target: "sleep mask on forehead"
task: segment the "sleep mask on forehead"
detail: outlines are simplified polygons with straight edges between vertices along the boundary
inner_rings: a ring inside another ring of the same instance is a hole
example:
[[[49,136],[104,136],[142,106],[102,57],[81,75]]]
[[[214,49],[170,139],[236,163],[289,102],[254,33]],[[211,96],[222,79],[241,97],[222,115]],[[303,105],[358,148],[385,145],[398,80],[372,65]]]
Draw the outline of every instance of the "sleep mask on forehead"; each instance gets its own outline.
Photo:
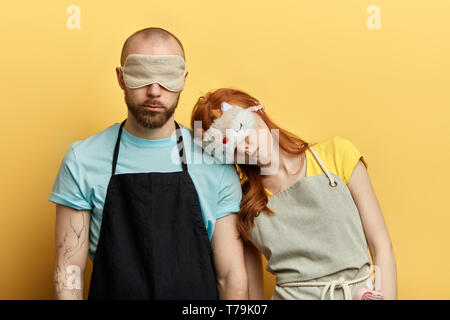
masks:
[[[123,73],[125,85],[129,88],[139,88],[153,83],[157,83],[170,91],[179,92],[184,88],[184,80],[186,73],[184,60],[181,56],[175,55],[158,55],[136,54],[129,54],[126,59],[124,65],[120,67]]]

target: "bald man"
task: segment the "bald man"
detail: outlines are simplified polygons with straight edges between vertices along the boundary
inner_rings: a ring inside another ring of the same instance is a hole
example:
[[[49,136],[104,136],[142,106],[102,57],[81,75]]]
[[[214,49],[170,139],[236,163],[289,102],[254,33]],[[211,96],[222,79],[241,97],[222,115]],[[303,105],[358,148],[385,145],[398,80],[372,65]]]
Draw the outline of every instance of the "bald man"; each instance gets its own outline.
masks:
[[[185,69],[185,53],[181,43],[172,33],[160,28],[148,28],[136,32],[127,39],[122,49],[121,66],[116,68],[118,83],[124,92],[128,113],[127,118],[86,139],[72,143],[62,162],[49,199],[56,204],[56,224],[55,228],[56,258],[54,277],[55,299],[83,299],[84,277],[88,255],[93,263],[88,299],[248,299],[247,276],[244,262],[242,242],[238,234],[236,221],[242,195],[238,176],[232,165],[214,164],[193,141],[192,131],[174,120],[174,113],[188,73]],[[203,162],[193,162],[199,155]]]

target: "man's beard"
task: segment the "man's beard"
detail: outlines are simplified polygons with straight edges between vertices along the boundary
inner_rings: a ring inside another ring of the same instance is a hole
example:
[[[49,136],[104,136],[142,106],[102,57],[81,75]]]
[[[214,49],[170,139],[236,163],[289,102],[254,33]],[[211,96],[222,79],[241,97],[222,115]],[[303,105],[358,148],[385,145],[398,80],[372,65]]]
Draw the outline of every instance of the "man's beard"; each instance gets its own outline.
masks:
[[[158,104],[157,105],[163,107],[165,111],[151,111],[146,109],[141,105],[137,105],[132,102],[128,97],[127,93],[125,93],[125,101],[129,110],[137,121],[142,126],[150,129],[154,129],[162,127],[174,113],[178,103],[180,95],[178,95],[175,102],[172,106],[168,107]],[[153,104],[152,102],[148,104]]]

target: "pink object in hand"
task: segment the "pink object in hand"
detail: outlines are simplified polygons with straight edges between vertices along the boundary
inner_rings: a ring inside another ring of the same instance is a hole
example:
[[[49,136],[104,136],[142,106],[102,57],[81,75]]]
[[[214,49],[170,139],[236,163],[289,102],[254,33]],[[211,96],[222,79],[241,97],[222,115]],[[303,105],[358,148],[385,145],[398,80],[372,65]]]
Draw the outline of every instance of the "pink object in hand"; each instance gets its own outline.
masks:
[[[370,289],[366,286],[367,287],[362,288],[355,294],[354,299],[355,300],[384,300],[384,299],[381,293],[378,291]]]

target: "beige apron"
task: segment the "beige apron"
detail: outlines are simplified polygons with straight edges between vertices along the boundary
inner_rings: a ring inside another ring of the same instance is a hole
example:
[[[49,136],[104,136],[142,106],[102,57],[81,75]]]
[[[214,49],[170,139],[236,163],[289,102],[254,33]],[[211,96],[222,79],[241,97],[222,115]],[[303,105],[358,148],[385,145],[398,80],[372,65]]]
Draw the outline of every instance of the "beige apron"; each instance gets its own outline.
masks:
[[[338,176],[328,171],[313,149],[308,147],[325,173],[305,177],[286,189],[269,197],[268,207],[275,211],[275,216],[261,212],[255,219],[255,227],[250,228],[250,240],[264,255],[268,261],[266,269],[277,276],[277,283],[272,299],[326,299],[329,292],[329,299],[351,299],[359,289],[372,284],[370,277],[372,270],[367,244],[359,213],[351,194],[344,181]]]

